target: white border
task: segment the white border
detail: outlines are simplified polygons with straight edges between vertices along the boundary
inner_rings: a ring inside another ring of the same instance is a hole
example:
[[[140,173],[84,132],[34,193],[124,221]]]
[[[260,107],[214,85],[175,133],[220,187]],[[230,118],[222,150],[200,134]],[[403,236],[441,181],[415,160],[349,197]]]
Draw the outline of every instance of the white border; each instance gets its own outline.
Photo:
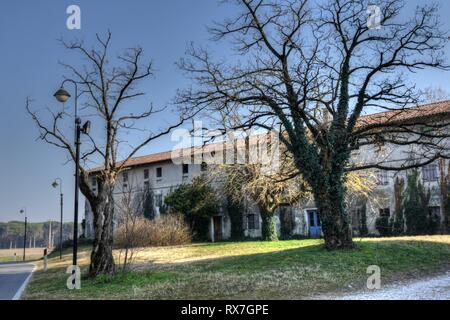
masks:
[[[31,279],[32,276],[37,267],[34,264],[34,266],[30,273],[21,286],[16,293],[12,299],[13,300],[20,300],[21,297],[27,285]]]

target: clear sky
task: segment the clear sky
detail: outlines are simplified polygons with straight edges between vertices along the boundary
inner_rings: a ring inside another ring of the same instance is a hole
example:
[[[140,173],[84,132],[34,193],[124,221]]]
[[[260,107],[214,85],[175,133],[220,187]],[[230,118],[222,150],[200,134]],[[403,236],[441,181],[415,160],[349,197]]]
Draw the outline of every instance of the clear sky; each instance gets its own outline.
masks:
[[[103,33],[110,29],[113,34],[113,53],[137,45],[143,47],[148,57],[154,60],[156,70],[155,77],[144,87],[147,94],[143,103],[153,102],[157,106],[168,105],[175,95],[176,89],[185,87],[188,83],[186,78],[180,73],[174,63],[184,55],[187,44],[191,41],[207,45],[209,37],[205,28],[213,21],[219,21],[233,14],[234,7],[219,4],[219,0],[130,0],[126,1],[88,0],[83,1],[47,0],[34,1],[14,0],[2,0],[0,8],[0,184],[0,221],[23,219],[19,214],[20,207],[26,206],[30,221],[59,220],[59,193],[50,186],[55,177],[62,177],[65,203],[66,222],[73,219],[73,163],[66,164],[66,157],[63,151],[37,140],[37,130],[25,110],[25,100],[28,95],[34,100],[34,107],[38,109],[59,107],[52,97],[66,72],[57,62],[79,63],[76,56],[68,56],[57,40],[62,37],[67,40],[78,38],[84,39],[90,45],[96,32]],[[413,76],[419,87],[438,86],[450,91],[449,75],[442,72],[427,72]],[[81,7],[81,30],[67,30],[66,25],[66,8],[73,3]],[[170,149],[172,143],[166,138],[147,146],[140,154],[144,154]],[[441,0],[443,21],[450,30],[450,1]],[[168,121],[175,116],[165,112],[158,121]],[[425,0],[413,0],[408,5],[427,3]],[[214,47],[223,54],[228,47]],[[83,204],[79,212],[85,212]]]

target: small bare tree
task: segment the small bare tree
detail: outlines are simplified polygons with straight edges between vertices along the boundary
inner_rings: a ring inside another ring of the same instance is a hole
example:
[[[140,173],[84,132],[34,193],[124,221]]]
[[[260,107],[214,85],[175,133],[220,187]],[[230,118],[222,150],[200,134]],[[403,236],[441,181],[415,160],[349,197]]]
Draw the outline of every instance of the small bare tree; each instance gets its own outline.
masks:
[[[97,135],[89,134],[83,144],[82,158],[83,162],[80,169],[79,187],[88,201],[93,213],[94,241],[89,271],[90,276],[94,277],[100,274],[110,274],[114,272],[115,266],[112,250],[113,246],[113,225],[115,202],[113,193],[119,172],[127,166],[129,160],[147,144],[167,134],[194,114],[185,111],[175,123],[157,127],[152,121],[154,115],[164,109],[156,109],[151,105],[143,110],[132,110],[129,103],[134,99],[143,96],[144,92],[139,89],[145,80],[153,75],[152,62],[144,62],[144,50],[138,47],[128,49],[114,60],[110,52],[111,33],[109,31],[104,39],[97,34],[97,46],[89,50],[82,41],[62,42],[66,49],[79,54],[82,60],[88,62],[84,65],[78,66],[70,64],[62,64],[67,68],[84,97],[83,109],[84,116],[92,118],[95,127],[100,128]],[[71,161],[75,161],[76,157],[74,148],[66,136],[72,132],[63,121],[72,115],[66,108],[58,112],[49,110],[50,116],[48,120],[32,110],[28,99],[26,108],[39,129],[42,140],[66,151]],[[100,165],[94,176],[97,181],[97,192],[92,191],[89,178],[89,165],[94,164]],[[127,134],[131,132],[138,143],[132,144]]]
[[[286,152],[282,152],[279,159],[273,159],[266,163],[255,163],[233,164],[218,166],[216,174],[218,178],[224,180],[223,185],[225,192],[230,198],[238,203],[249,200],[255,202],[258,207],[262,220],[262,239],[270,241],[278,239],[275,221],[275,214],[276,210],[283,206],[291,206],[302,201],[307,202],[311,194],[308,186],[296,169],[293,163],[291,155]],[[279,170],[274,170],[274,161],[280,162],[277,166]],[[248,145],[248,138],[246,144]]]
[[[115,240],[119,246],[119,253],[118,262],[121,267],[122,271],[128,270],[145,241],[146,233],[141,231],[143,230],[146,219],[144,217],[145,191],[139,192],[137,191],[129,185],[123,190],[120,200],[116,205],[118,227],[115,233]]]

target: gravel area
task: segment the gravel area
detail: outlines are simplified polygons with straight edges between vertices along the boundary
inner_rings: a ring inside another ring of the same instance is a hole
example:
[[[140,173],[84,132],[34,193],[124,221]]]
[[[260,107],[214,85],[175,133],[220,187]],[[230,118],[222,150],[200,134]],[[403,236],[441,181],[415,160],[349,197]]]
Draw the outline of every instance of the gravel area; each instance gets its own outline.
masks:
[[[447,272],[446,274],[414,281],[403,282],[392,285],[387,285],[378,290],[364,291],[347,294],[322,297],[319,299],[351,300],[450,300],[450,272]]]

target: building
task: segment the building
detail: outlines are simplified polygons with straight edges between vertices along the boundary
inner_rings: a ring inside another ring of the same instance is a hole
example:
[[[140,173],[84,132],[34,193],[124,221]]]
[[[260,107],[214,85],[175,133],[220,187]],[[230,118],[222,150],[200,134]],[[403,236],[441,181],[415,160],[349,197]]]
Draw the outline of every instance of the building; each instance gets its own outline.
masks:
[[[174,150],[130,159],[127,163],[126,169],[121,172],[115,192],[118,200],[121,196],[124,189],[131,189],[137,192],[147,187],[153,189],[155,210],[158,215],[169,192],[181,184],[190,182],[195,177],[203,174],[207,174],[211,167],[205,162],[183,163],[183,159],[194,157],[199,154],[213,158],[222,150],[229,148],[223,143],[216,143],[197,148],[177,150],[174,157]],[[374,223],[379,216],[392,216],[395,208],[394,185],[395,178],[402,178],[406,180],[407,171],[393,171],[371,170],[376,177],[377,186],[373,196],[367,202],[356,198],[348,204],[352,219],[353,230],[358,234],[361,216],[365,210],[369,234],[378,234]],[[362,117],[359,124],[368,125],[382,121],[390,121],[394,123],[404,123],[408,121],[424,119],[437,123],[450,119],[450,100],[438,103],[430,104],[400,112],[390,111]],[[281,228],[280,211],[284,211],[284,215],[290,217],[292,227],[291,231],[292,235],[304,237],[321,237],[320,217],[313,201],[309,202],[279,209],[276,217],[278,233]],[[382,163],[399,164],[417,161],[418,150],[407,144],[401,147],[383,143],[379,145],[364,145],[353,153],[353,162],[371,163],[376,159]],[[449,161],[441,157],[420,168],[420,176],[424,185],[432,191],[429,207],[430,214],[438,214],[442,220],[444,216],[442,195],[440,187],[448,173]],[[230,238],[231,222],[224,206],[212,218],[208,237],[213,241]],[[261,237],[261,220],[257,207],[249,200],[246,205],[243,222],[244,236],[252,238]],[[86,202],[86,232],[88,236],[92,235],[92,214]],[[266,139],[267,135],[261,135],[250,138],[250,145],[258,144],[261,139]],[[90,186],[96,191],[95,178]],[[235,144],[243,146],[244,142],[240,140]],[[414,133],[408,133],[408,137],[414,136]],[[95,176],[95,169],[90,173]],[[220,188],[220,181],[215,187]]]

